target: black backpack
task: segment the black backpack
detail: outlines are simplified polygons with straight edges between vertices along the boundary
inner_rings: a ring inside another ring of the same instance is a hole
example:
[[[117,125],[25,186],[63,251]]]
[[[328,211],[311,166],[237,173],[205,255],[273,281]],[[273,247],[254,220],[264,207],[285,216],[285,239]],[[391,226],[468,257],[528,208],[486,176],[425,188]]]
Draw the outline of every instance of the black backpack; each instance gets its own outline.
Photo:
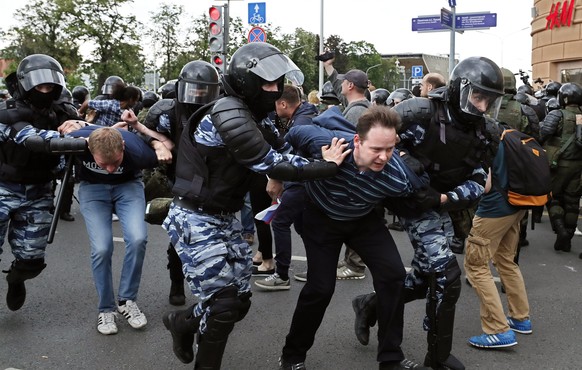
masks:
[[[508,202],[514,206],[522,208],[529,208],[537,206],[542,206],[546,204],[551,190],[551,179],[549,163],[545,152],[541,145],[532,137],[514,129],[507,129],[502,132],[500,145],[503,145],[508,178],[508,186],[507,191],[501,191],[503,195],[506,193]]]

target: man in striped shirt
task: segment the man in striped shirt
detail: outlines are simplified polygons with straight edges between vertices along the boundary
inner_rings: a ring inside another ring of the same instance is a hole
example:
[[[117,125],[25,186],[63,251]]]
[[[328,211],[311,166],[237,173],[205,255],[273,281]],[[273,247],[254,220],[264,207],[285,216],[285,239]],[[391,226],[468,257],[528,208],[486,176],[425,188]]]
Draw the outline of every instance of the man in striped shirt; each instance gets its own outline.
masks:
[[[318,149],[333,137],[345,137],[353,151],[342,163],[336,176],[328,179],[307,182],[305,187],[308,195],[303,215],[304,229],[302,236],[305,246],[308,264],[308,280],[300,294],[280,361],[280,369],[303,369],[307,351],[313,344],[316,332],[322,321],[333,294],[335,286],[337,262],[343,243],[352,244],[370,270],[378,296],[379,345],[377,358],[381,369],[404,369],[404,356],[400,347],[403,333],[403,317],[404,303],[402,295],[405,271],[401,258],[393,239],[378,213],[372,210],[387,197],[407,196],[415,190],[410,178],[412,173],[398,156],[393,156],[400,119],[396,113],[383,106],[373,106],[358,119],[355,136],[349,122],[339,115],[330,118],[326,113],[321,121],[344,124],[331,130],[316,125],[293,127],[286,138],[297,150],[308,151],[315,155]]]

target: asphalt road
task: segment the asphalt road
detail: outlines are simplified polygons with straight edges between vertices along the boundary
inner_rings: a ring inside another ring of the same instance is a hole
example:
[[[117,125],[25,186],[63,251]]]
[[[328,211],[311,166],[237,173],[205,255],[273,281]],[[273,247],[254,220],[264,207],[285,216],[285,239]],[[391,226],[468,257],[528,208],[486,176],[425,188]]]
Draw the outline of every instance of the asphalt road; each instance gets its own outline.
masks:
[[[119,334],[111,336],[100,335],[96,329],[97,313],[97,299],[90,268],[89,247],[83,219],[75,203],[73,211],[78,219],[74,222],[60,222],[54,243],[48,247],[47,260],[48,266],[38,278],[27,282],[28,298],[23,308],[16,312],[9,311],[4,303],[7,285],[2,277],[0,285],[0,369],[192,369],[192,364],[185,365],[175,358],[171,349],[171,339],[161,320],[162,313],[175,308],[168,303],[169,279],[166,267],[166,234],[160,227],[149,227],[149,241],[138,303],[150,321],[143,331],[134,330],[122,319],[118,320]],[[577,257],[582,250],[582,238],[575,236],[572,253],[554,252],[553,239],[546,214],[542,223],[529,233],[530,246],[522,249],[521,264],[529,296],[534,334],[518,336],[519,345],[503,350],[481,350],[470,347],[467,343],[469,336],[481,334],[477,296],[465,283],[457,307],[453,353],[470,369],[578,369],[582,367],[582,353],[579,349],[582,294],[582,261]],[[230,337],[223,361],[223,369],[277,369],[277,362],[302,283],[293,280],[290,291],[266,292],[254,288],[253,305],[247,317],[237,325]],[[372,338],[369,346],[361,346],[353,334],[353,313],[350,300],[356,295],[371,291],[371,277],[357,281],[338,281],[335,294],[306,362],[307,368],[321,370],[376,369],[376,339]],[[407,357],[421,362],[426,350],[426,335],[421,326],[424,309],[424,301],[416,301],[407,305],[405,313],[405,333],[403,349]],[[392,232],[406,265],[411,260],[412,250],[404,232]],[[305,271],[306,263],[300,257],[305,255],[300,239],[294,236],[294,255],[299,257],[293,261],[292,271]],[[123,252],[123,243],[118,241],[114,255],[114,282],[118,279]],[[5,242],[0,268],[7,269],[12,259],[8,246]],[[114,223],[115,235],[121,237],[118,223]],[[187,305],[195,300],[188,294]],[[458,260],[462,267],[462,254]]]

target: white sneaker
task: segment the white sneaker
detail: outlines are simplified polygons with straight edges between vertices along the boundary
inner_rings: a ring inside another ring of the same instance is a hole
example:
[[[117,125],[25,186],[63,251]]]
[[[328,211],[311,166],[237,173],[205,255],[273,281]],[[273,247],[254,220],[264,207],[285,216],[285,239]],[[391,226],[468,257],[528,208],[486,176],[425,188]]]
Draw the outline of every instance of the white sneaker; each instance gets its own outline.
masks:
[[[112,216],[112,221],[114,222],[119,221],[119,216],[118,218],[117,214],[113,213]]]
[[[577,228],[579,227],[577,227],[574,233],[574,235],[578,236],[582,236],[582,232]]]
[[[135,302],[128,299],[125,304],[118,307],[118,312],[122,314],[126,318],[128,322],[133,328],[138,329],[144,327],[147,323],[146,317],[140,310]]]
[[[98,319],[98,323],[97,328],[100,333],[106,335],[116,334],[118,331],[117,326],[115,322],[115,312],[103,312],[99,314]]]

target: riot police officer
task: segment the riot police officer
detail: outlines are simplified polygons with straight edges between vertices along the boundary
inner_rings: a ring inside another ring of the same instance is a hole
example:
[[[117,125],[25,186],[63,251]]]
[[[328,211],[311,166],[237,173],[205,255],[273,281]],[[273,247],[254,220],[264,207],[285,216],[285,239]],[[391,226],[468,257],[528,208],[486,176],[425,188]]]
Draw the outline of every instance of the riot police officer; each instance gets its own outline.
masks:
[[[399,215],[401,223],[408,234],[415,251],[412,263],[412,270],[407,276],[405,283],[405,301],[427,298],[427,313],[423,325],[428,332],[428,351],[424,365],[435,368],[464,369],[464,365],[451,354],[454,324],[455,307],[461,291],[461,271],[455,256],[449,247],[454,231],[448,211],[465,209],[473,206],[483,193],[487,175],[483,168],[489,142],[486,131],[486,116],[496,118],[503,91],[503,76],[500,69],[493,61],[483,57],[471,57],[460,62],[452,72],[448,87],[435,90],[429,98],[418,98],[406,100],[393,107],[400,115],[404,124],[399,132],[401,140],[401,151],[413,156],[423,164],[430,177],[430,185],[441,194],[441,207],[418,215]],[[375,307],[375,293],[355,297],[352,303],[356,314],[356,335],[362,343],[367,342],[370,326],[374,323]],[[436,288],[426,293],[432,281]],[[394,198],[388,204],[399,200]]]
[[[6,300],[8,308],[14,311],[21,308],[26,298],[25,281],[37,277],[46,266],[45,261],[45,254],[53,204],[52,182],[55,169],[59,163],[59,156],[35,153],[28,150],[25,143],[27,138],[37,135],[41,129],[43,135],[56,134],[57,127],[67,119],[78,119],[74,110],[56,115],[55,104],[65,87],[64,73],[60,63],[50,56],[42,54],[34,54],[26,57],[19,63],[16,74],[6,79],[11,81],[13,98],[0,103],[0,122],[9,127],[10,136],[0,138],[0,188],[4,195],[0,204],[0,237],[3,241],[7,232],[11,233],[8,240],[15,258],[7,274],[8,289]]]
[[[183,128],[192,114],[202,106],[215,100],[219,95],[219,77],[216,70],[210,63],[202,61],[191,61],[183,66],[176,83],[172,84],[174,98],[164,98],[154,103],[150,108],[143,123],[148,127],[167,136],[178,145]],[[171,190],[174,180],[175,163],[157,168],[153,174],[145,182],[146,202],[157,198],[173,197]],[[171,281],[169,300],[170,304],[179,306],[185,304],[184,286],[184,279],[182,271],[182,264],[175,250],[174,246],[170,243],[167,250],[169,272]],[[153,202],[150,206],[151,213],[160,211],[152,208],[160,202]],[[157,216],[148,215],[147,219],[164,220]],[[148,97],[146,92],[145,103]],[[160,182],[164,186],[159,186]],[[166,213],[165,206],[163,212]]]
[[[580,178],[582,174],[582,125],[577,124],[577,118],[582,115],[582,86],[576,83],[565,83],[560,88],[558,94],[559,103],[562,108],[550,111],[540,125],[540,141],[546,150],[552,171],[552,187],[551,198],[547,205],[549,217],[554,231],[557,235],[553,249],[569,252],[571,248],[571,240],[576,228],[579,211],[579,201],[582,194],[580,184]]]
[[[387,90],[383,88],[379,88],[374,90],[371,92],[371,100],[372,104],[381,105],[386,105],[386,102],[390,94],[391,93]]]

